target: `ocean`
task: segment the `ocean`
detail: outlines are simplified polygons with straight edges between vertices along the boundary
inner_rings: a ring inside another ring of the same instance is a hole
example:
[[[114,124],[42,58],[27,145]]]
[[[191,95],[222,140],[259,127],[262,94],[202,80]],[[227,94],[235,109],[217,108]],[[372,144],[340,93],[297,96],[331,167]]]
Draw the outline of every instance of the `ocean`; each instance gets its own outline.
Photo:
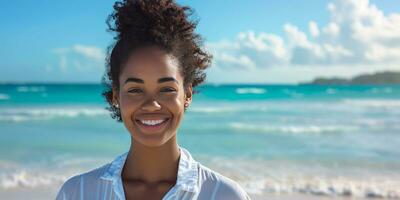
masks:
[[[208,84],[199,87],[178,131],[178,143],[190,151],[195,159],[207,166],[237,181],[251,195],[276,194],[296,194],[372,198],[400,199],[400,85],[330,86],[302,85],[218,85]],[[106,104],[101,95],[103,87],[99,84],[0,84],[0,190],[5,191],[20,188],[36,188],[62,184],[69,177],[103,165],[129,149],[130,137],[123,124],[112,119],[105,108]]]

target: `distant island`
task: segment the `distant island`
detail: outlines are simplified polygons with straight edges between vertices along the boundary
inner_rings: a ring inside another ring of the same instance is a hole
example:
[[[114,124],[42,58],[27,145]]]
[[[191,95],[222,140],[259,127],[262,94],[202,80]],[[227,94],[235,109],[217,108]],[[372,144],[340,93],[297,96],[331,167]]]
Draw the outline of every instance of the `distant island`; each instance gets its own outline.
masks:
[[[302,83],[299,84],[304,85],[302,84],[322,85],[357,85],[378,84],[400,84],[400,72],[388,71],[384,72],[379,72],[372,74],[365,74],[359,75],[349,79],[341,78],[340,77],[326,78],[319,77],[310,82]]]

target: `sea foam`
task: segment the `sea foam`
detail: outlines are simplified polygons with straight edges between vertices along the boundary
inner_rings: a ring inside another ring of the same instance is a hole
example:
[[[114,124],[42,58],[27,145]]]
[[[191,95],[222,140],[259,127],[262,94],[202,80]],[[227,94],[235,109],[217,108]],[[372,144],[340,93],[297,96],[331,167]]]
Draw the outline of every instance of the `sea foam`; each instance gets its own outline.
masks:
[[[34,187],[50,185],[57,183],[62,183],[68,177],[61,175],[49,173],[28,173],[30,172],[24,170],[20,170],[9,174],[4,174],[0,176],[0,187],[4,189],[8,189],[22,187],[27,187],[34,188]]]
[[[292,194],[297,193],[321,196],[336,196],[370,198],[399,199],[400,197],[400,184],[398,181],[390,180],[375,181],[371,180],[364,180],[366,181],[357,180],[341,177],[334,178],[312,177],[288,177],[284,179],[280,179],[266,178],[262,180],[241,181],[241,185],[250,193],[257,194]]]
[[[244,131],[251,131],[265,133],[280,133],[303,134],[312,134],[333,133],[338,133],[355,131],[359,129],[357,126],[339,125],[285,125],[279,126],[256,124],[243,123],[239,122],[231,123],[230,122],[229,126],[234,129]]]
[[[91,117],[100,116],[104,116],[110,113],[105,109],[100,107],[92,108],[84,108],[74,107],[68,108],[48,107],[46,108],[8,108],[0,110],[0,121],[7,121],[18,122],[30,120],[47,120],[55,118],[74,118],[80,116]]]
[[[18,88],[17,86],[17,91],[20,92],[42,92],[46,90],[46,87],[42,86],[19,86]]]
[[[237,94],[263,94],[267,92],[267,90],[262,88],[237,88],[236,91]]]
[[[346,99],[342,101],[344,102],[343,103],[354,106],[368,107],[379,108],[400,108],[400,100],[388,99]]]
[[[267,194],[303,194],[321,196],[367,198],[400,199],[400,175],[393,173],[394,169],[390,169],[391,173],[383,173],[378,169],[373,170],[363,168],[361,164],[354,163],[350,166],[345,166],[343,162],[339,168],[329,165],[318,165],[306,162],[278,160],[268,161],[256,159],[241,158],[231,159],[213,157],[207,164],[213,169],[237,181],[248,193],[260,195]]]

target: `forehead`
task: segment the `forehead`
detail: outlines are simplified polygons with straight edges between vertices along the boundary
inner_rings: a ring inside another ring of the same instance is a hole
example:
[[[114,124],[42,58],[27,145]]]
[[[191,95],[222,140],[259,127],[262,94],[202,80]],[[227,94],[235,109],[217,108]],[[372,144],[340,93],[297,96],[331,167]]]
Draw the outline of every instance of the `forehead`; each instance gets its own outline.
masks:
[[[162,77],[173,77],[178,80],[181,80],[182,78],[179,72],[179,64],[177,60],[171,54],[167,54],[167,52],[157,47],[145,47],[133,51],[127,60],[120,75],[121,81],[124,81],[126,78],[133,77],[139,78],[144,80],[148,79],[150,82],[152,79],[157,80]]]

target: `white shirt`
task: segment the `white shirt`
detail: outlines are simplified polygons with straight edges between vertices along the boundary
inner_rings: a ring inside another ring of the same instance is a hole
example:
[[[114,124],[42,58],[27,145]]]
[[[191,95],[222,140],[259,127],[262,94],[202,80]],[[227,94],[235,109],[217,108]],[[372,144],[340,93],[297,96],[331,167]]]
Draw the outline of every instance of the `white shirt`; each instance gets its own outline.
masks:
[[[190,154],[186,149],[179,147],[180,151],[180,156],[176,183],[161,200],[250,200],[250,198],[246,193],[236,182],[206,167],[194,160]],[[72,177],[64,183],[55,200],[96,200],[100,199],[105,200],[125,200],[124,189],[122,183],[121,174],[128,152],[117,157],[114,161],[101,167],[85,173]]]

